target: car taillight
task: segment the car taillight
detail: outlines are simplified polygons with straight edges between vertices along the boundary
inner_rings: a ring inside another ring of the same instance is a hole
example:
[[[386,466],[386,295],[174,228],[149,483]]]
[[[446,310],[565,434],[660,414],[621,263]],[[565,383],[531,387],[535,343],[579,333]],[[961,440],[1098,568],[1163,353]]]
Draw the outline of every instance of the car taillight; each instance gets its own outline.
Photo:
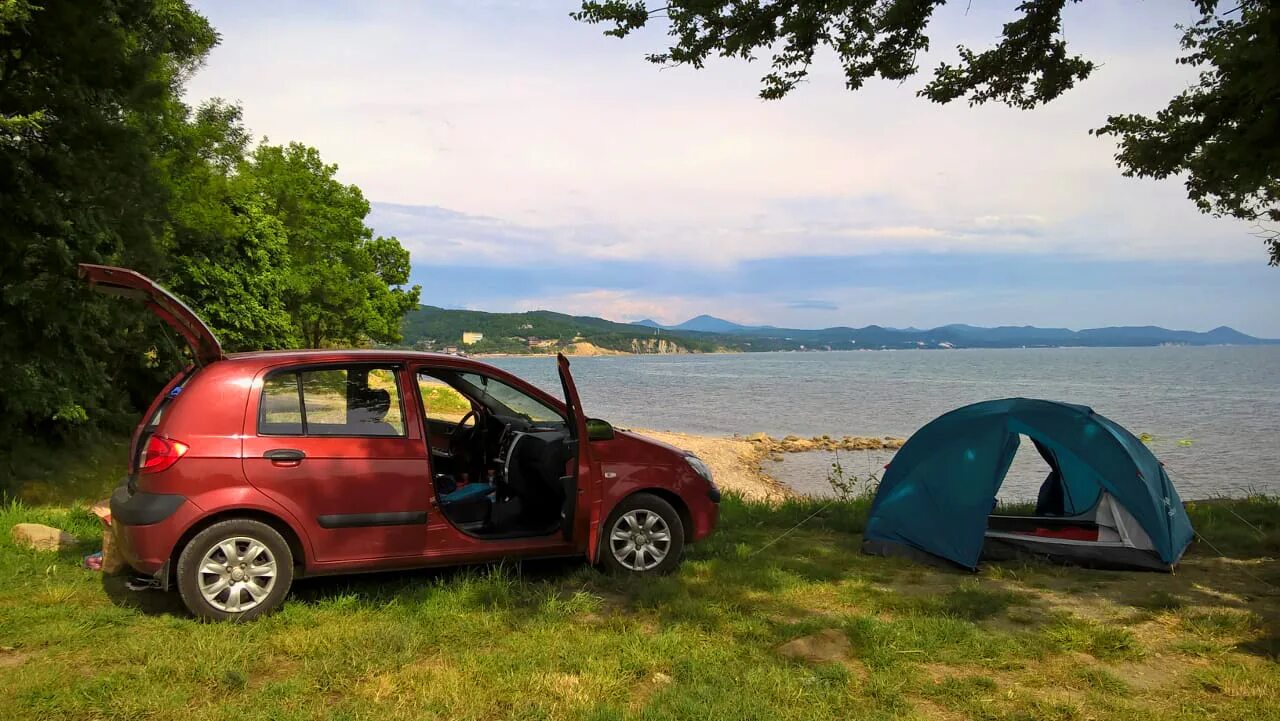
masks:
[[[148,440],[139,469],[140,473],[153,473],[165,470],[173,465],[189,451],[188,444],[152,435]]]

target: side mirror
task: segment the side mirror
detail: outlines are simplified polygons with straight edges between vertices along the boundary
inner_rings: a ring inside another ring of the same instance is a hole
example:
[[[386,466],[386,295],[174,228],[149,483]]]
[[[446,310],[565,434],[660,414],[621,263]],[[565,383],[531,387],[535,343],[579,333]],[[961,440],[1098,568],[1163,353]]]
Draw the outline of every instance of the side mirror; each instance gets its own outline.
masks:
[[[586,424],[588,440],[593,441],[603,441],[612,440],[615,436],[614,430],[612,426],[609,422],[598,419],[587,419]]]

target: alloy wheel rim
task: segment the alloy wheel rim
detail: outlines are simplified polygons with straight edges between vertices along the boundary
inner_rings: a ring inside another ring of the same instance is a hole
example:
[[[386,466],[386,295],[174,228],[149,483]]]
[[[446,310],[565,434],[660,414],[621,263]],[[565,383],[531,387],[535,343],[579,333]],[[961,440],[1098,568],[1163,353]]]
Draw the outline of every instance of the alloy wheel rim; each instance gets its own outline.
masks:
[[[671,534],[669,526],[659,514],[650,510],[637,509],[626,512],[618,518],[610,532],[610,547],[614,557],[623,567],[633,571],[648,571],[660,565],[671,550]]]
[[[225,539],[213,545],[203,557],[198,572],[198,582],[200,591],[205,601],[218,610],[229,613],[238,613],[250,610],[264,601],[274,587],[277,577],[276,559],[269,549],[260,541],[251,537],[238,536]]]

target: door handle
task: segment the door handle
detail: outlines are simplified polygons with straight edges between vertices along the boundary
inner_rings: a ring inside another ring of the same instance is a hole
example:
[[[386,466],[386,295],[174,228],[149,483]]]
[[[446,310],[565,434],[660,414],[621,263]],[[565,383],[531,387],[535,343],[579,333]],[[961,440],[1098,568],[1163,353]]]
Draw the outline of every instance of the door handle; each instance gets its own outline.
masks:
[[[274,449],[264,452],[263,457],[271,461],[273,465],[288,466],[290,467],[299,465],[306,455],[303,451],[295,449]]]

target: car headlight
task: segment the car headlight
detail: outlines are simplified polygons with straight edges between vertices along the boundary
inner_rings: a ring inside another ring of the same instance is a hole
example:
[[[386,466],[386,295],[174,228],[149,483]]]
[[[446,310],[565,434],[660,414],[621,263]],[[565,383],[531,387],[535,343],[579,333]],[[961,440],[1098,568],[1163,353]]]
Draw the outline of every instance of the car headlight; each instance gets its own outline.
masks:
[[[699,458],[692,454],[686,454],[685,459],[693,470],[700,476],[706,480],[714,489],[715,486],[711,471],[707,465]]]

